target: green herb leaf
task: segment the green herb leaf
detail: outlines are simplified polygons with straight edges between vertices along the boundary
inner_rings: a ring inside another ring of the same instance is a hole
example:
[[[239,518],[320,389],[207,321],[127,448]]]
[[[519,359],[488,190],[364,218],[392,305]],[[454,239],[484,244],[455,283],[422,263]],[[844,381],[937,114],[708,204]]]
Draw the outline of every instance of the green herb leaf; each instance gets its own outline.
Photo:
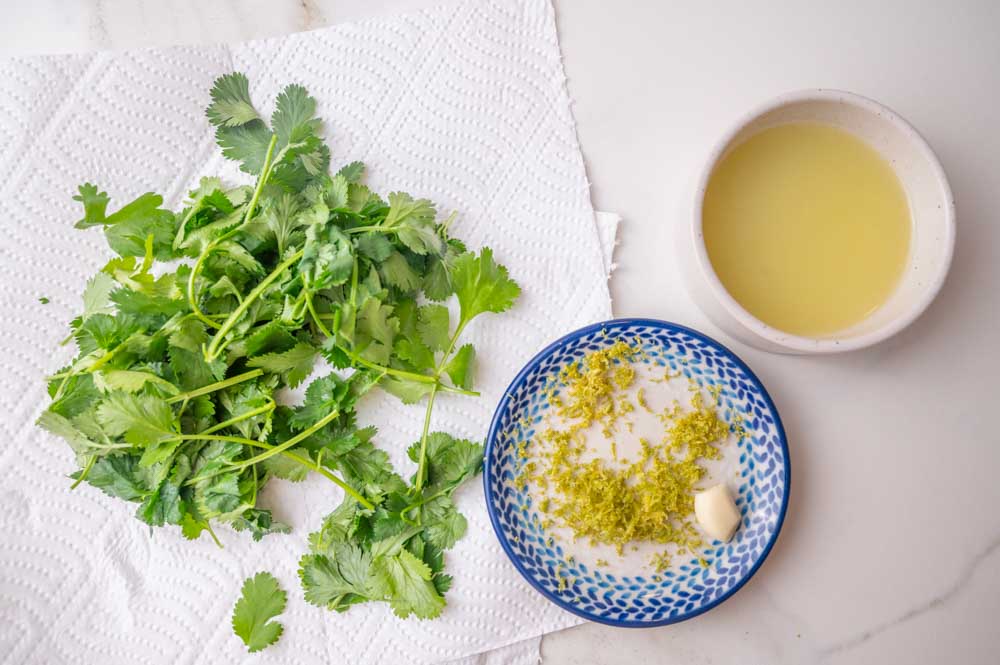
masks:
[[[307,343],[300,342],[288,351],[266,354],[252,358],[247,363],[248,367],[261,368],[267,371],[284,376],[286,382],[293,388],[300,384],[312,371],[318,352],[316,348]]]
[[[283,625],[271,620],[285,611],[286,594],[280,587],[276,579],[270,573],[261,572],[245,580],[241,591],[241,595],[234,608],[232,623],[234,633],[243,641],[251,653],[259,651],[276,642],[283,632]]]
[[[484,248],[478,257],[472,253],[466,253],[456,257],[450,273],[452,282],[460,304],[462,322],[468,322],[481,313],[488,312],[500,313],[510,308],[520,292],[519,286],[509,278],[506,268],[494,262],[492,252],[489,248]]]
[[[97,417],[99,422],[109,435],[114,436],[124,435],[125,440],[135,445],[148,445],[176,435],[173,426],[173,412],[165,400],[149,395],[133,394],[117,391],[112,393],[98,406]]]
[[[249,81],[245,75],[237,72],[222,76],[216,80],[210,93],[213,103],[207,108],[206,114],[212,125],[232,127],[246,124],[260,117],[254,107],[249,94]]]
[[[456,386],[466,390],[471,390],[473,387],[473,383],[475,355],[475,348],[470,344],[466,344],[459,348],[453,357],[444,368],[446,372]]]

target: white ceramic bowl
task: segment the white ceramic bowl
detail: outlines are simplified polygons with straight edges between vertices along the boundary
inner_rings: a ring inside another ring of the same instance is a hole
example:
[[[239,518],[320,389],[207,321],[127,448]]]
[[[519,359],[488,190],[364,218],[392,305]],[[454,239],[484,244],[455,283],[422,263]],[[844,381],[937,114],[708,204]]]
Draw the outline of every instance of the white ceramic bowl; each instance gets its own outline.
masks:
[[[941,288],[952,260],[955,234],[955,212],[951,191],[942,168],[928,144],[908,122],[886,107],[870,99],[842,91],[816,89],[786,94],[746,114],[714,147],[696,184],[691,215],[680,226],[679,259],[693,297],[713,322],[735,338],[761,349],[782,353],[813,354],[842,352],[866,347],[886,339],[906,327],[924,311]],[[813,338],[791,335],[767,325],[746,311],[725,289],[709,261],[702,229],[702,205],[709,179],[716,165],[735,146],[765,128],[788,122],[818,121],[847,130],[879,151],[892,165],[906,193],[913,224],[908,262],[897,288],[886,303],[861,322],[831,337]]]

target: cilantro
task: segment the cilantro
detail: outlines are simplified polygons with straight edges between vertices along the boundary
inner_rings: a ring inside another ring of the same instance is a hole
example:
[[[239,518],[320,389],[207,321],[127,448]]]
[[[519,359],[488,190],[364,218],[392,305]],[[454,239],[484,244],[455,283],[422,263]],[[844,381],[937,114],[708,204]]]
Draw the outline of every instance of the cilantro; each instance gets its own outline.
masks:
[[[206,113],[223,155],[256,179],[253,186],[227,187],[220,178],[204,177],[177,212],[164,208],[162,196],[148,192],[118,207],[95,184],[81,184],[74,199],[83,206],[77,228],[100,227],[115,256],[84,285],[82,311],[69,325],[78,356],[48,380],[49,404],[37,424],[68,443],[79,466],[73,487],[85,482],[112,497],[136,504],[135,517],[153,527],[176,526],[184,538],[195,539],[223,524],[256,540],[290,530],[258,502],[265,484],[273,477],[297,483],[313,472],[341,487],[345,496],[310,539],[310,551],[300,560],[300,576],[307,601],[339,612],[361,602],[386,602],[399,617],[433,618],[441,612],[453,579],[444,572],[445,554],[468,529],[452,494],[482,468],[482,446],[427,428],[439,392],[474,395],[475,347],[460,340],[465,328],[479,314],[509,310],[520,291],[488,247],[472,253],[449,232],[430,201],[395,191],[383,199],[363,184],[364,164],[352,161],[330,176],[330,151],[321,137],[316,101],[298,84],[284,88],[269,119],[256,110],[246,76],[234,72],[215,81]],[[376,440],[375,427],[357,423],[356,402],[376,386],[408,403],[425,402],[424,432],[407,450],[414,467],[403,479]],[[247,581],[233,616],[234,629],[254,652],[277,640],[282,628],[269,620],[284,609],[285,595],[264,572]],[[306,386],[301,405],[286,405],[287,389]],[[320,355],[338,371],[315,370]],[[458,302],[458,320],[449,315],[448,298]]]
[[[283,631],[283,625],[271,620],[285,611],[286,601],[286,594],[280,587],[277,581],[270,573],[260,572],[254,576],[246,579],[243,585],[240,597],[235,605],[232,620],[233,631],[244,643],[251,654],[277,642]]]

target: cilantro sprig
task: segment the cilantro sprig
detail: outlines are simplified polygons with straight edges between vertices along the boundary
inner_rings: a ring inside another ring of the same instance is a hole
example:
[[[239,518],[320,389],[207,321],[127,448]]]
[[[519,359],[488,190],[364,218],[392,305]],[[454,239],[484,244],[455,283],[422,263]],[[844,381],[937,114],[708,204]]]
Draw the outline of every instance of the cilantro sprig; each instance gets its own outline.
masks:
[[[152,526],[175,525],[190,539],[225,523],[256,538],[287,531],[259,501],[262,488],[275,476],[295,483],[315,472],[344,490],[343,502],[327,516],[298,565],[306,600],[339,612],[363,601],[387,601],[398,616],[438,616],[452,579],[444,572],[444,553],[466,532],[467,522],[455,507],[454,491],[482,468],[482,445],[433,430],[433,408],[441,392],[474,396],[475,348],[461,339],[468,325],[481,314],[506,312],[520,291],[488,247],[473,253],[448,232],[453,218],[440,220],[432,202],[395,191],[383,199],[363,184],[364,165],[354,161],[332,174],[314,99],[299,85],[284,88],[269,119],[253,105],[248,78],[236,72],[216,80],[206,114],[224,156],[255,178],[254,186],[227,186],[219,178],[203,178],[178,212],[164,208],[162,196],[149,192],[113,211],[110,196],[89,182],[78,189],[83,215],[76,227],[101,229],[116,256],[85,284],[82,313],[70,323],[78,355],[48,380],[51,402],[37,423],[66,441],[79,461],[72,487],[85,482],[114,497],[138,504],[136,517]],[[426,402],[421,437],[407,448],[415,470],[405,481],[375,442],[376,429],[358,423],[354,405],[376,386],[409,403]],[[233,625],[253,650],[276,639],[281,630],[253,610],[258,595],[277,612],[277,583],[259,576],[248,582]],[[309,382],[301,405],[283,404],[282,389],[303,384],[322,358],[336,369]],[[446,301],[456,299],[458,316],[452,317]]]

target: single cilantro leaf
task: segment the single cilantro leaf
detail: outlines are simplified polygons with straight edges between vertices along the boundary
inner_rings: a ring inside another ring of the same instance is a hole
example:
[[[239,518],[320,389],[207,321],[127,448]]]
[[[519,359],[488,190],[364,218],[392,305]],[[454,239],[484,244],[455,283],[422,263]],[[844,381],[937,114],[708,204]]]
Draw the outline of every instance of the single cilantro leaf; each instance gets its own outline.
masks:
[[[393,377],[387,377],[379,384],[385,391],[396,396],[405,404],[413,404],[421,400],[424,396],[428,395],[433,384],[406,379],[401,379]]]
[[[420,342],[405,338],[401,338],[396,340],[394,347],[394,351],[399,358],[409,364],[413,370],[424,371],[434,369],[435,365],[434,355],[428,347]]]
[[[101,397],[101,393],[96,389],[92,374],[81,374],[69,378],[63,387],[63,394],[51,403],[48,410],[68,418],[72,418],[89,409],[91,405]]]
[[[94,454],[95,445],[84,433],[80,431],[74,423],[64,416],[49,409],[43,412],[36,421],[36,425],[63,439],[78,456]]]
[[[316,133],[318,129],[318,121],[314,120],[316,108],[316,102],[301,85],[292,84],[285,87],[277,97],[276,109],[271,118],[271,124],[278,138],[278,145],[282,147],[300,142],[309,136]]]
[[[304,342],[298,342],[293,348],[287,351],[262,355],[250,359],[247,364],[249,368],[261,368],[272,373],[283,375],[289,386],[294,388],[302,382],[312,371],[318,351],[314,346]]]
[[[393,247],[392,243],[385,235],[372,232],[358,235],[356,242],[358,253],[376,262],[381,262],[387,259],[393,252]]]
[[[428,268],[424,275],[422,287],[425,295],[430,301],[442,301],[448,298],[453,292],[449,275],[444,261],[438,257],[434,257],[428,263]]]
[[[199,510],[207,516],[214,517],[231,513],[241,506],[242,494],[239,483],[239,473],[234,471],[213,476],[195,483],[194,499]]]
[[[176,435],[173,426],[173,413],[169,404],[164,400],[151,395],[131,394],[120,391],[112,392],[98,407],[97,416],[99,422],[109,435],[114,436],[124,435],[125,440],[135,445],[148,445]]]
[[[311,426],[327,415],[336,410],[342,411],[349,408],[353,403],[350,383],[332,373],[313,380],[307,388],[303,405],[295,409],[289,420],[289,425],[296,430],[304,430]]]
[[[138,392],[148,385],[154,386],[166,394],[174,395],[180,392],[177,386],[157,375],[148,371],[126,370],[108,369],[95,374],[94,378],[101,382],[100,388],[105,391],[119,390],[130,393]]]
[[[355,183],[359,182],[363,175],[365,170],[365,165],[359,161],[355,161],[343,166],[337,173],[338,176],[342,176],[348,183]]]
[[[232,619],[233,631],[244,643],[252,654],[276,642],[283,632],[283,625],[271,620],[284,611],[286,604],[286,594],[280,587],[276,579],[270,573],[261,572],[245,580],[241,591],[241,595],[234,608]]]
[[[114,310],[110,296],[111,292],[118,286],[112,277],[103,272],[99,272],[88,281],[83,294],[84,311],[81,316],[81,321],[85,321],[95,314],[112,314]]]
[[[84,217],[75,224],[76,228],[81,229],[104,224],[106,217],[106,209],[110,199],[106,192],[99,191],[97,187],[89,182],[78,187],[79,194],[72,198],[82,203],[84,207]]]
[[[242,125],[259,118],[258,114],[251,101],[249,91],[249,82],[245,74],[234,72],[220,77],[216,79],[210,93],[212,102],[206,110],[206,115],[211,123],[216,126],[232,127]]]
[[[475,348],[470,344],[466,344],[459,348],[449,361],[445,367],[446,372],[456,386],[466,390],[471,390],[473,386],[473,382],[475,358]]]
[[[368,599],[368,583],[371,566],[371,555],[360,547],[350,543],[339,543],[333,546],[330,556],[313,554],[303,556],[299,563],[299,574],[302,584],[306,601],[312,604],[326,607],[333,610],[342,611],[355,602]]]
[[[420,277],[407,261],[405,257],[399,252],[394,251],[384,260],[379,268],[381,276],[386,284],[395,287],[404,292],[409,292],[418,289],[421,283]]]
[[[111,455],[99,458],[95,463],[86,477],[86,481],[106,494],[129,501],[140,501],[152,491],[146,484],[145,477],[140,473],[136,456],[126,455]]]
[[[398,320],[392,317],[392,307],[373,297],[369,297],[364,301],[359,309],[357,321],[357,329],[387,349],[392,347],[398,327]]]
[[[209,362],[205,361],[203,353],[200,348],[196,351],[176,346],[170,346],[167,353],[169,366],[173,372],[176,381],[183,390],[194,390],[223,379],[227,368],[226,362],[219,360]]]
[[[388,601],[397,617],[404,618],[412,615],[425,619],[438,617],[446,603],[431,582],[431,571],[426,564],[404,548],[395,556],[378,557],[373,560],[370,586],[374,594]]]
[[[422,507],[423,526],[425,527],[424,538],[430,543],[442,550],[450,549],[465,533],[467,529],[467,520],[459,513],[450,497],[443,495],[429,502]]]
[[[247,337],[245,348],[247,355],[251,357],[263,354],[288,351],[297,344],[295,338],[287,327],[281,321],[272,321],[256,329]]]
[[[489,248],[483,248],[478,257],[472,253],[465,253],[456,258],[451,269],[451,280],[460,304],[462,322],[467,322],[479,314],[486,312],[500,313],[509,309],[520,292],[519,286],[509,278],[506,268],[494,262],[492,252]]]
[[[259,120],[253,120],[239,126],[219,126],[216,132],[216,140],[226,158],[240,163],[240,170],[253,175],[258,175],[262,170],[266,159],[266,155],[273,135],[263,122]]]
[[[138,322],[150,328],[158,327],[164,323],[167,318],[185,311],[188,304],[183,300],[160,296],[154,296],[144,293],[124,288],[119,288],[110,295],[120,314],[130,315]]]
[[[449,321],[449,313],[447,307],[440,305],[424,305],[419,308],[417,328],[422,341],[431,351],[444,351],[450,342]]]
[[[182,516],[180,524],[183,537],[188,540],[194,540],[200,537],[201,533],[208,528],[208,523],[197,519],[191,513],[187,512]]]
[[[372,444],[366,441],[332,461],[350,483],[362,490],[365,496],[372,497],[384,496],[396,492],[403,491],[406,487],[404,481],[396,474],[386,453]]]
[[[336,336],[325,339],[321,347],[321,352],[325,359],[334,367],[338,369],[345,369],[351,366],[352,360],[343,349],[338,345]]]
[[[395,232],[400,241],[416,254],[424,255],[429,253],[440,254],[443,249],[444,243],[438,231],[435,221],[435,208],[429,200],[423,199],[414,200],[408,193],[389,193],[389,211],[383,223],[384,227]]]

